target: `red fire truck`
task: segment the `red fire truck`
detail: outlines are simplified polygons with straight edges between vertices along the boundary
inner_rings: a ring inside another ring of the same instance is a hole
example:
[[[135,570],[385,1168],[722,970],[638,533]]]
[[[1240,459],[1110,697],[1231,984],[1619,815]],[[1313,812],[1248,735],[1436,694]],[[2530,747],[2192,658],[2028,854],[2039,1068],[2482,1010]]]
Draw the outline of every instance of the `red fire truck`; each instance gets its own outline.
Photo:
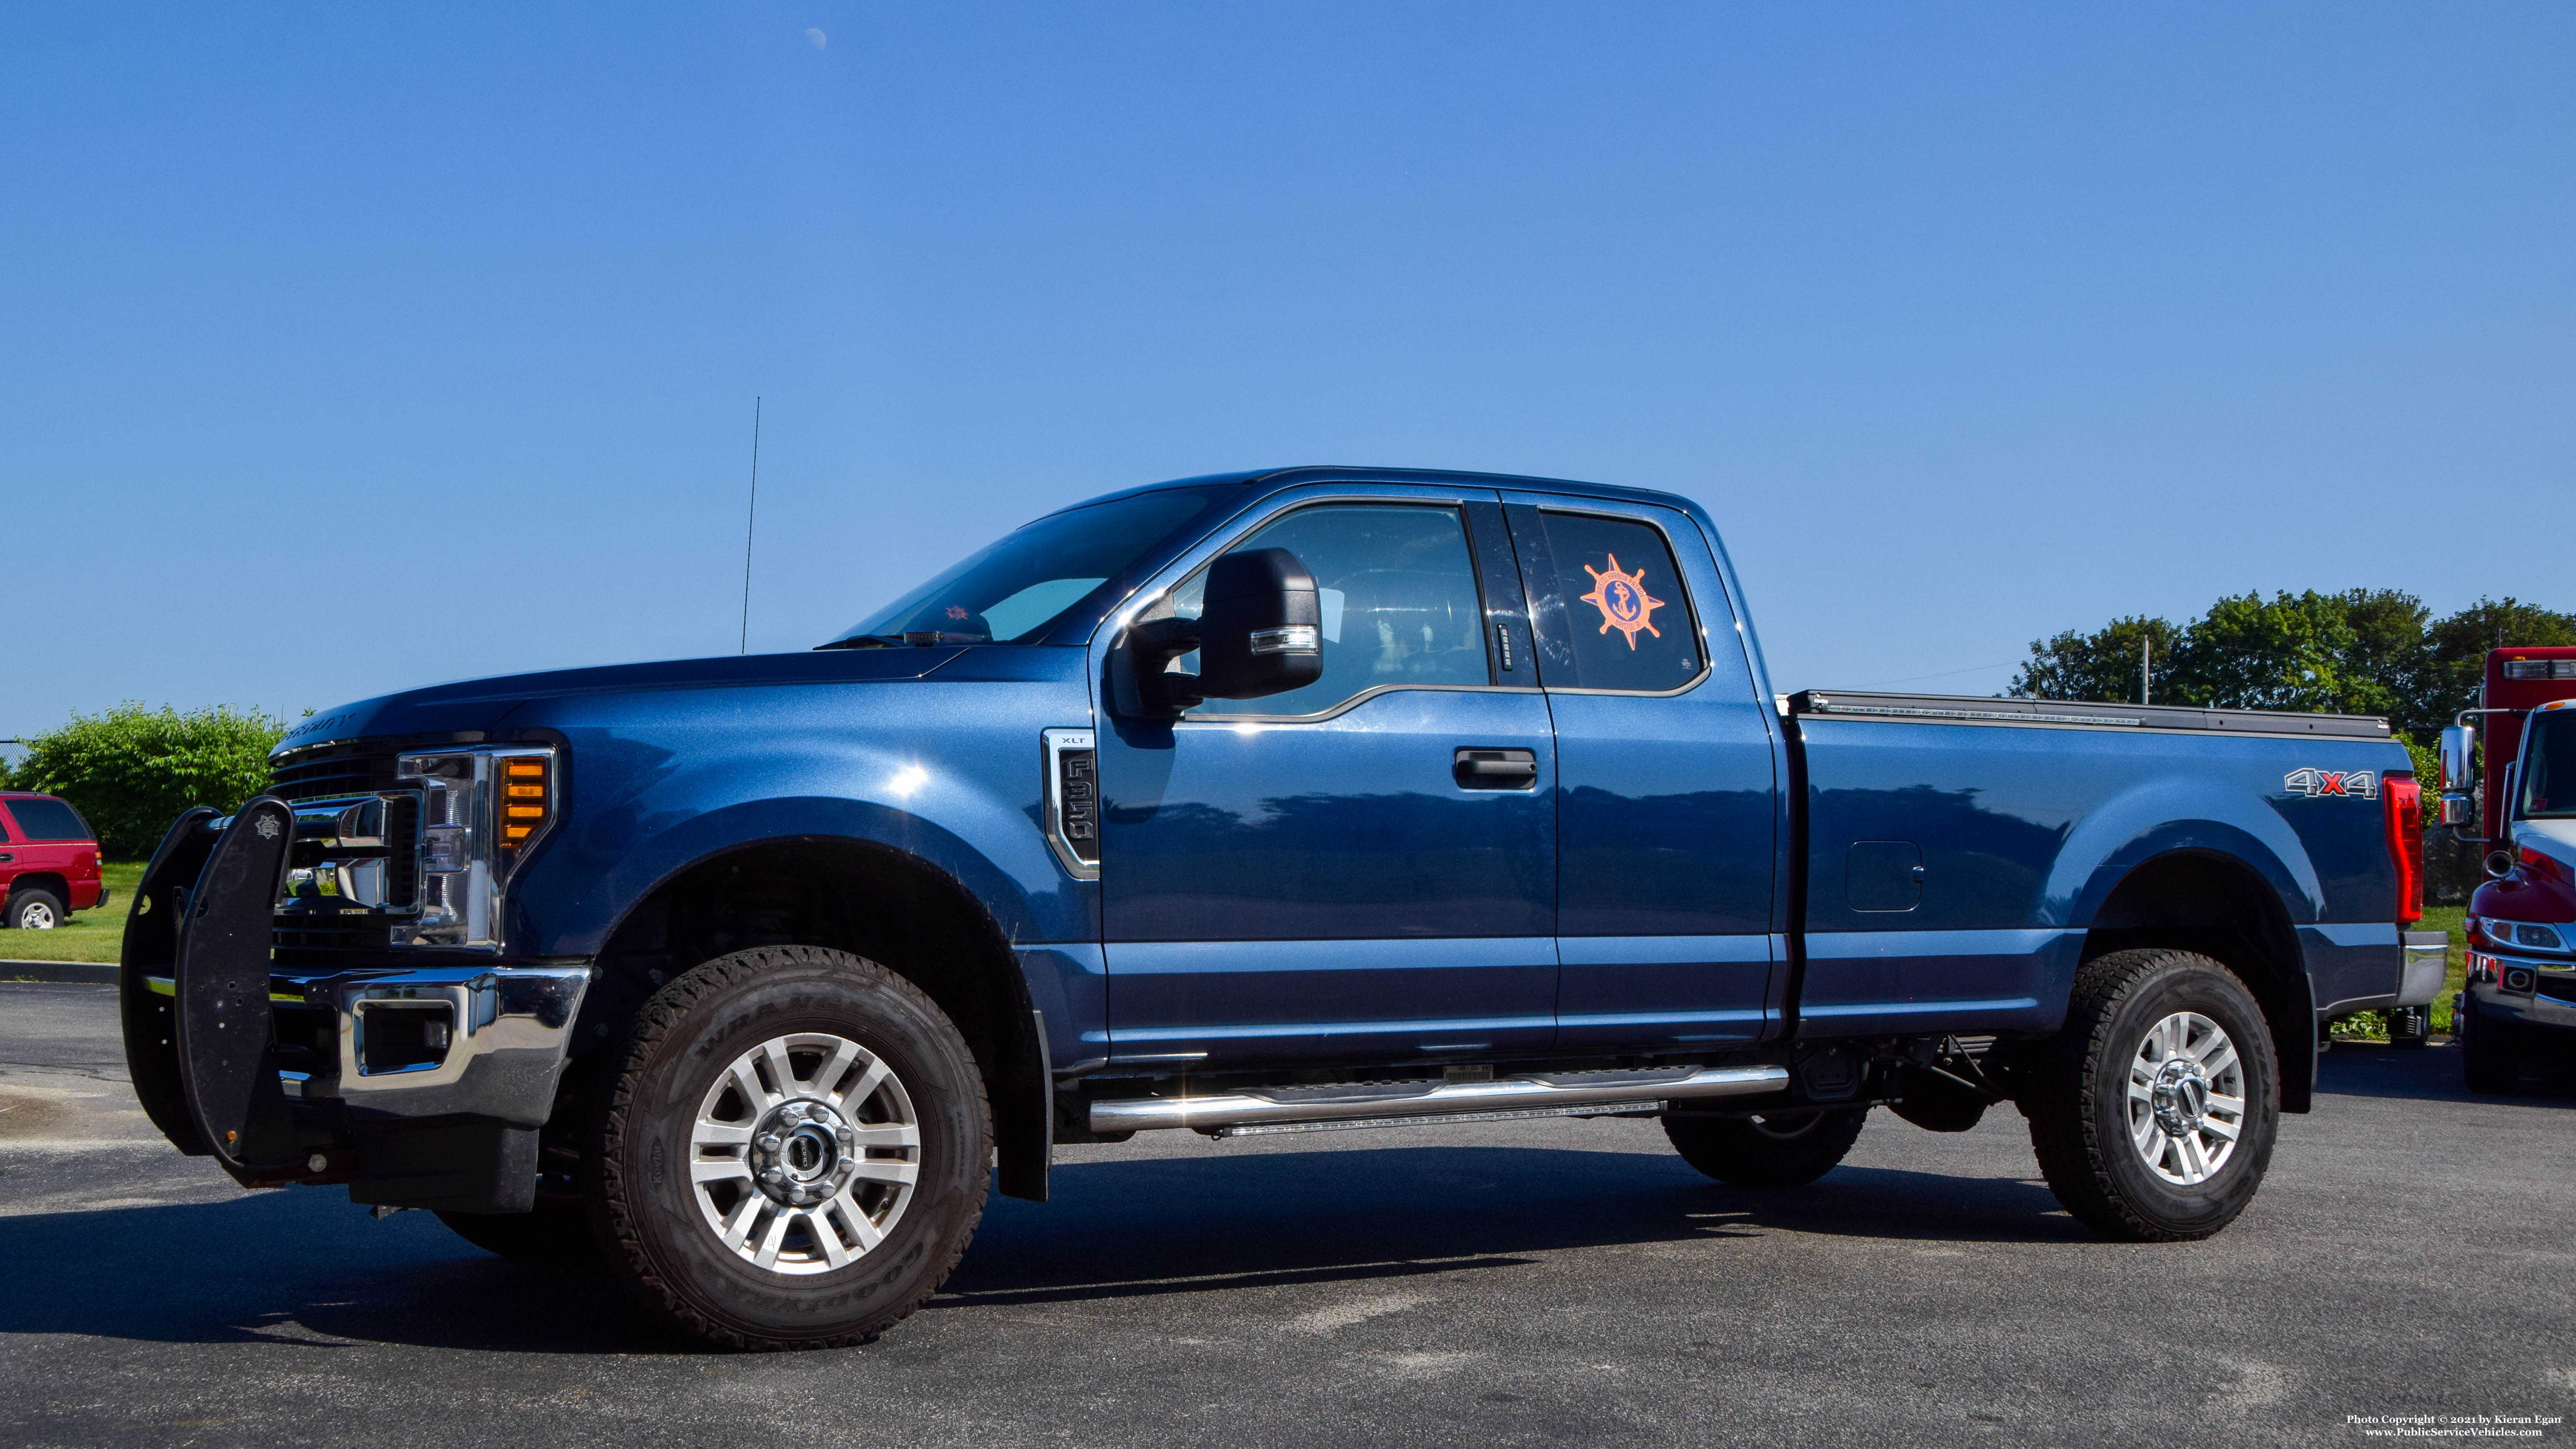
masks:
[[[2492,848],[2484,863],[2488,880],[2474,893],[2466,918],[2466,987],[2455,1006],[2466,1084],[2474,1092],[2515,1091],[2526,1063],[2576,1053],[2576,647],[2508,647],[2489,652],[2479,707],[2464,712],[2442,738],[2442,820]]]

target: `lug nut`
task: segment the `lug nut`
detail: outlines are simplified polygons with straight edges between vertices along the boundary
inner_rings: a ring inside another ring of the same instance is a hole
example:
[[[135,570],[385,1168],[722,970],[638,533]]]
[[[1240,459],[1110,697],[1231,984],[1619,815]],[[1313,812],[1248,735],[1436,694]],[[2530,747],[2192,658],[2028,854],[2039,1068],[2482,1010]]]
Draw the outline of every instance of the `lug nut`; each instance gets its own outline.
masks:
[[[854,1143],[854,1132],[851,1128],[844,1126],[837,1129],[837,1136],[842,1144],[847,1145]]]
[[[761,1173],[761,1180],[774,1184],[784,1182],[784,1175],[779,1169],[771,1168]]]
[[[775,1133],[766,1135],[758,1139],[757,1145],[762,1152],[773,1153],[778,1151],[782,1145],[782,1138]]]

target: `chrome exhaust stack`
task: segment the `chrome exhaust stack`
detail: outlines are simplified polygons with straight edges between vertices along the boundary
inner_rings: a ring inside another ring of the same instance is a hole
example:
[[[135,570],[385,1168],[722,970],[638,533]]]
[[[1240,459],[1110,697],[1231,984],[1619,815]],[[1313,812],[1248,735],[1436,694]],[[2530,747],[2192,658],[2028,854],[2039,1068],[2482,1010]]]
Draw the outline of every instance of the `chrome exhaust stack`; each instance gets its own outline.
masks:
[[[1102,1134],[1185,1127],[1211,1133],[1253,1125],[1318,1124],[1367,1121],[1368,1125],[1404,1125],[1408,1119],[1567,1115],[1584,1108],[1638,1111],[1657,1110],[1670,1101],[1779,1092],[1788,1088],[1789,1072],[1781,1066],[1685,1067],[1657,1071],[1532,1074],[1480,1082],[1261,1088],[1220,1095],[1103,1099],[1090,1104],[1091,1131]]]

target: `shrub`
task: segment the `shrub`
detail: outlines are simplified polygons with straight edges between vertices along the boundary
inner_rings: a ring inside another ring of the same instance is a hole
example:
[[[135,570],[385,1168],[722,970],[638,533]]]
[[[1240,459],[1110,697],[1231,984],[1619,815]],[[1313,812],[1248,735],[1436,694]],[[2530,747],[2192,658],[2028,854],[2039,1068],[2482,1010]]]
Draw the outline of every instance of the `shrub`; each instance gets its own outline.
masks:
[[[220,706],[182,713],[166,706],[156,711],[129,702],[95,716],[75,715],[67,725],[28,739],[29,752],[10,774],[13,788],[51,793],[69,800],[99,833],[104,855],[125,858],[147,857],[175,817],[190,805],[205,804],[229,811],[266,788],[267,756],[285,732],[284,721]]]

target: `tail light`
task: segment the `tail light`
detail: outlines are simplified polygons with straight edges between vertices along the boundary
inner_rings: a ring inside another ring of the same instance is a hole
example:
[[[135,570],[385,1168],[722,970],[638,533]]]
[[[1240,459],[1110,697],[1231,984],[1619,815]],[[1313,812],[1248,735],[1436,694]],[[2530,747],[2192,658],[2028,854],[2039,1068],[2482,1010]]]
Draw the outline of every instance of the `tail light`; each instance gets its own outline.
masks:
[[[2397,874],[2396,922],[2401,926],[2413,924],[2422,918],[2423,872],[2422,800],[2419,782],[2408,776],[2385,776],[2382,787],[2388,848]]]

